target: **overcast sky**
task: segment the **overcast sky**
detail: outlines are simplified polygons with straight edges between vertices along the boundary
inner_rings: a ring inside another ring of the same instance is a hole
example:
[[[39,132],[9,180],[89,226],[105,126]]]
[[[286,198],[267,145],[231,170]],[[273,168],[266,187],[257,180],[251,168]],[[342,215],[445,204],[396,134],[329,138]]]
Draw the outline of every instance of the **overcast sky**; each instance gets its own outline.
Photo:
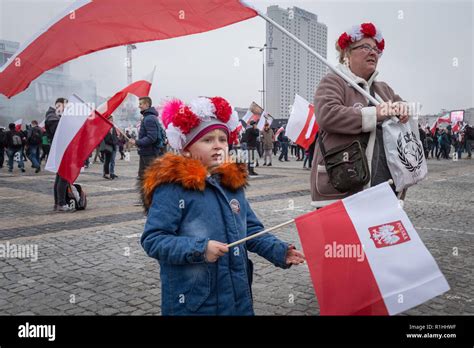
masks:
[[[278,5],[284,8],[295,6],[317,14],[318,20],[328,26],[328,59],[335,64],[337,60],[334,44],[339,35],[353,25],[368,21],[372,22],[383,31],[387,46],[377,68],[380,73],[378,79],[386,82],[406,100],[423,103],[422,114],[437,113],[441,108],[450,109],[474,107],[474,9],[473,0],[451,1],[346,1],[295,0],[291,1],[259,0],[249,0],[256,8],[264,10],[270,5]],[[261,54],[257,51],[248,49],[249,45],[262,46],[265,40],[265,21],[258,17],[210,32],[169,40],[137,44],[138,49],[133,51],[134,80],[144,76],[156,65],[157,69],[151,94],[156,101],[166,96],[176,96],[188,101],[198,95],[220,95],[228,98],[234,106],[247,107],[251,101],[260,101],[261,77]],[[28,39],[53,17],[69,6],[74,1],[62,0],[0,0],[0,38],[22,42]],[[100,96],[109,96],[126,85],[125,47],[117,47],[79,58],[72,62],[71,71],[75,77],[95,79]]]

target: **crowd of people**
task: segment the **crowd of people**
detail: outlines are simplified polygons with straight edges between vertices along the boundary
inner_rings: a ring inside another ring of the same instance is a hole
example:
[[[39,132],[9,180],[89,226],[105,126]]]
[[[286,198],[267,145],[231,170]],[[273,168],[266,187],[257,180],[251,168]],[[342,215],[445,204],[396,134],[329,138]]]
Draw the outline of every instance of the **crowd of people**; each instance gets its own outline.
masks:
[[[474,143],[474,129],[471,125],[467,124],[455,132],[450,124],[445,128],[436,128],[431,130],[428,126],[425,130],[420,125],[419,127],[420,139],[423,145],[425,156],[428,159],[453,159],[453,157],[459,159],[463,158],[468,159],[472,159],[472,147]],[[466,157],[463,157],[463,153],[466,153]]]

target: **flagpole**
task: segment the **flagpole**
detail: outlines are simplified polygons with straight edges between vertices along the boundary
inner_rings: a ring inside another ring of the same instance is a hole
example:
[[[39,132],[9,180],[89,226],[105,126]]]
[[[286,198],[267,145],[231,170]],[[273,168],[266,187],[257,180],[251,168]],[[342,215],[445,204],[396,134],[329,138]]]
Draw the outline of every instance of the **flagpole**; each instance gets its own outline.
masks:
[[[227,245],[228,248],[230,248],[237,245],[260,236],[266,233],[270,232],[274,230],[288,225],[294,222],[295,220],[296,219],[292,219],[290,220],[285,222],[265,230],[252,235],[245,238],[239,240]]]
[[[372,96],[355,82],[351,79],[345,74],[337,69],[326,59],[293,34],[288,31],[279,24],[258,10],[253,7],[252,8],[256,11],[259,16],[274,26],[278,29],[283,33],[288,36],[292,39],[298,44],[304,48],[322,62],[336,74],[342,78],[363,95],[374,105],[379,105],[380,103],[377,99]]]

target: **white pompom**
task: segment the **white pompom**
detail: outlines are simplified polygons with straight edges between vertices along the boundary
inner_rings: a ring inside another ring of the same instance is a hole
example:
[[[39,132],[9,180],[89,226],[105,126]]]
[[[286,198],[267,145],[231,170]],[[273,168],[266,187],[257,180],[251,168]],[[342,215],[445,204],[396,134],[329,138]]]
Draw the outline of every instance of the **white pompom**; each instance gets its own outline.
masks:
[[[209,98],[204,97],[200,97],[191,101],[189,104],[192,112],[198,116],[201,120],[205,121],[209,121],[211,117],[215,117],[215,114],[216,110],[214,105]]]
[[[226,124],[230,131],[232,131],[236,129],[240,123],[237,111],[233,110],[232,114],[229,120]]]
[[[382,32],[380,30],[376,30],[376,36],[375,34],[374,38],[378,44],[379,43],[383,40]]]
[[[360,26],[356,25],[352,27],[350,31],[350,36],[353,42],[355,42],[361,40],[364,36],[361,30]]]
[[[181,150],[186,140],[186,138],[179,128],[175,127],[171,122],[166,130],[166,135],[168,140],[171,147],[177,150]]]

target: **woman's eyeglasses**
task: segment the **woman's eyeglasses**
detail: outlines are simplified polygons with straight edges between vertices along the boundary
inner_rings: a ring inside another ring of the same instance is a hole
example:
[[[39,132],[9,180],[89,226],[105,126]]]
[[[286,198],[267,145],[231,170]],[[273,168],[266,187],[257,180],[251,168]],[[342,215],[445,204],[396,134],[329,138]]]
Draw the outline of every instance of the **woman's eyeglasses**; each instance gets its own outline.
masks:
[[[357,46],[352,48],[352,50],[361,49],[366,53],[371,53],[369,52],[373,51],[378,55],[380,55],[382,52],[379,48],[375,47],[373,47],[367,44],[362,44],[364,45]]]

